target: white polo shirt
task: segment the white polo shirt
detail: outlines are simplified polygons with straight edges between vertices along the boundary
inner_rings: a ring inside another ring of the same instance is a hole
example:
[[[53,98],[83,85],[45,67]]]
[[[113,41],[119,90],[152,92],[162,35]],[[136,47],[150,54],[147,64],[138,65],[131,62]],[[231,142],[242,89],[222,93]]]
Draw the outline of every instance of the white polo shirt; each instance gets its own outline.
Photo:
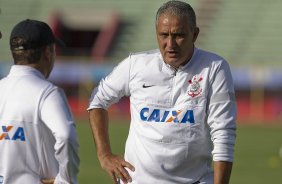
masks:
[[[107,108],[124,96],[130,96],[131,123],[125,150],[125,159],[135,167],[135,172],[128,171],[133,179],[133,184],[150,184],[154,183],[169,184],[190,184],[197,181],[208,184],[213,184],[213,174],[210,161],[233,161],[233,155],[235,140],[236,122],[236,109],[233,82],[228,63],[222,58],[212,53],[195,48],[192,58],[185,66],[181,66],[177,71],[163,61],[161,54],[158,50],[132,54],[118,65],[109,76],[102,80],[97,88],[93,91],[88,110],[95,108]]]
[[[9,75],[0,81],[0,149],[0,176],[3,184],[20,184],[24,183],[37,184],[41,184],[41,179],[48,179],[55,178],[55,183],[76,184],[79,164],[78,149],[78,144],[76,134],[75,125],[63,91],[46,80],[42,74],[37,70],[28,66],[14,65],[11,69]]]

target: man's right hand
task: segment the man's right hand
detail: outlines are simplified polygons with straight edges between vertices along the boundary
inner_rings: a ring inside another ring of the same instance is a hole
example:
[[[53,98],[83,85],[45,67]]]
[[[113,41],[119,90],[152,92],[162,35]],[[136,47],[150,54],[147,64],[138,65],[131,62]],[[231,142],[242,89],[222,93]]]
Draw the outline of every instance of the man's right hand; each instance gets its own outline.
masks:
[[[109,122],[109,118],[107,110],[100,108],[95,108],[91,110],[90,110],[89,114],[90,122],[91,127],[95,142],[97,155],[100,162],[101,167],[109,174],[114,182],[114,184],[119,184],[120,180],[121,180],[126,184],[132,181],[131,177],[126,169],[128,169],[132,171],[136,170],[135,169],[131,164],[125,161],[123,157],[116,155],[112,154],[110,146],[110,141],[108,132]]]
[[[132,180],[132,179],[128,172],[125,168],[127,168],[134,172],[135,170],[135,168],[128,162],[124,160],[124,158],[118,155],[110,154],[105,154],[107,155],[100,156],[99,159],[101,166],[111,177],[115,184],[119,184],[119,180],[121,180],[126,184],[131,182]]]

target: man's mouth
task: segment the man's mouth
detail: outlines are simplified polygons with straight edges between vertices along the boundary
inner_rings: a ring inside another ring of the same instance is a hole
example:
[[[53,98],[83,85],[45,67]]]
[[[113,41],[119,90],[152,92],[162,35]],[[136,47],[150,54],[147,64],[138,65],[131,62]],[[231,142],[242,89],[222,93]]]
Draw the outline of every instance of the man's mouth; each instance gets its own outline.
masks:
[[[178,55],[178,52],[176,51],[167,51],[168,56],[170,57],[174,57]]]

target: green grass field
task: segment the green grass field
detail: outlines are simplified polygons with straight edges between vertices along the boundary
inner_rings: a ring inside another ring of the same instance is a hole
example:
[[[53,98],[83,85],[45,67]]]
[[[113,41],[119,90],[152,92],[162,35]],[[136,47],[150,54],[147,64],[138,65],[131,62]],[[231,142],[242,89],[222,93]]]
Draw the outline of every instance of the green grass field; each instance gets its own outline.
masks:
[[[233,166],[233,170],[230,184],[259,184],[282,183],[282,157],[279,156],[279,151],[282,144],[282,125],[238,125],[237,140],[235,150],[235,161]],[[101,169],[96,156],[94,144],[89,124],[87,120],[78,120],[77,129],[79,137],[80,147],[80,157],[81,161],[79,177],[79,184],[112,184],[111,180],[105,172]],[[129,124],[127,123],[116,122],[110,124],[110,135],[113,152],[120,154],[122,154],[124,149],[124,145],[127,135]]]

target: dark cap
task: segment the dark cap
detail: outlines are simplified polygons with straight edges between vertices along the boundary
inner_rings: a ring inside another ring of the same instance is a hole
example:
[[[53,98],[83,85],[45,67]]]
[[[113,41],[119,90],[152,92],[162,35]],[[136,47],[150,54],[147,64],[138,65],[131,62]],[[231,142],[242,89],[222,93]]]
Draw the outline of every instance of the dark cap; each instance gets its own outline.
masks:
[[[41,48],[50,44],[56,43],[57,44],[64,47],[65,46],[63,42],[55,37],[51,29],[48,24],[45,23],[40,21],[27,19],[18,23],[13,29],[10,36],[10,49],[13,50],[23,50]],[[12,40],[16,38],[21,38],[25,40],[25,42],[16,44],[12,44]]]

